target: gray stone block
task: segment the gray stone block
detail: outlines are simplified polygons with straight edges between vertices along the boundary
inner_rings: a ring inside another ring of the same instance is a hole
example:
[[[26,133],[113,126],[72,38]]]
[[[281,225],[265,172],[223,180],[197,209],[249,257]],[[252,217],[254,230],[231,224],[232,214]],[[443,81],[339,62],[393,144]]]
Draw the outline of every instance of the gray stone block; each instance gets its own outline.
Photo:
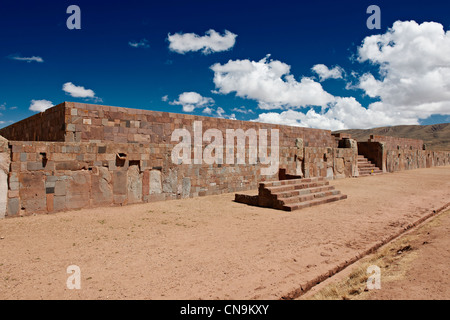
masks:
[[[182,193],[182,198],[188,198],[190,196],[191,184],[191,179],[188,177],[184,177],[182,181],[182,190],[181,195]]]
[[[161,171],[157,170],[151,170],[150,173],[150,185],[149,190],[150,194],[158,194],[162,193],[161,173]]]
[[[8,199],[7,211],[7,215],[10,216],[14,216],[18,214],[20,210],[20,203],[19,198],[12,198]]]

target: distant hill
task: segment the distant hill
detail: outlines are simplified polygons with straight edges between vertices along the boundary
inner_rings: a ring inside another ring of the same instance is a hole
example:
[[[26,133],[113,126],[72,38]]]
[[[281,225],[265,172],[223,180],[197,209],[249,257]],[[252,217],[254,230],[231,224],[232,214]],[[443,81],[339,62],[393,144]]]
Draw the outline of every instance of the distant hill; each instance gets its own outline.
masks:
[[[367,141],[371,135],[380,135],[397,137],[401,138],[420,139],[427,145],[427,149],[434,150],[445,150],[450,151],[450,123],[442,123],[444,124],[426,125],[406,125],[368,129],[353,129],[336,131],[336,133],[347,133],[351,134],[352,138],[358,141]]]

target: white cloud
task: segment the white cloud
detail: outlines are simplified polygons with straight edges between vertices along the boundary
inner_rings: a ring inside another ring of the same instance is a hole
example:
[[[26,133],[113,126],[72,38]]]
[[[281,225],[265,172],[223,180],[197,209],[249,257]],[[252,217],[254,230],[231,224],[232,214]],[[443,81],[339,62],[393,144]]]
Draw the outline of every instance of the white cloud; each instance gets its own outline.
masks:
[[[17,106],[10,107],[8,108],[6,103],[2,103],[1,105],[0,103],[0,110],[4,111],[8,109],[9,110],[16,110],[17,108]]]
[[[149,42],[147,39],[143,39],[138,42],[131,41],[127,44],[130,44],[128,45],[134,48],[148,48],[150,47]]]
[[[318,75],[321,82],[327,79],[339,79],[343,78],[343,75],[344,71],[341,67],[337,66],[336,65],[333,69],[329,69],[326,65],[322,64],[318,64],[312,67],[312,71],[313,71]]]
[[[219,117],[223,117],[224,113],[225,115],[225,110],[223,108],[219,107],[218,107],[216,111],[216,112]]]
[[[215,64],[210,68],[214,71],[214,82],[217,89],[217,93],[227,94],[235,92],[237,96],[258,101],[259,108],[267,110],[278,109],[299,108],[313,105],[326,107],[325,106],[334,100],[333,96],[325,91],[319,83],[310,78],[304,77],[298,82],[290,72],[290,66],[277,60],[270,60],[268,55],[260,61],[240,60],[230,60],[225,65]]]
[[[369,97],[381,99],[369,107],[399,120],[407,120],[411,123],[417,123],[419,119],[423,119],[435,114],[450,115],[450,31],[446,32],[441,24],[433,22],[427,22],[420,24],[414,21],[398,21],[384,34],[366,37],[358,50],[358,61],[363,62],[367,61],[379,67],[379,80],[372,73],[366,73],[359,78],[359,88],[363,89]]]
[[[233,108],[231,111],[240,113],[245,114],[250,114],[248,113],[254,114],[253,110],[249,109],[247,109],[243,106],[242,106],[238,108]]]
[[[211,115],[213,110],[211,108],[207,107],[205,108],[204,108],[202,112],[205,114]]]
[[[26,57],[22,57],[15,55],[17,56],[11,56],[10,58],[14,60],[20,61],[24,61],[28,63],[35,62],[39,63],[43,63],[44,62],[43,58],[42,58],[38,56]]]
[[[214,30],[211,29],[205,33],[205,36],[200,36],[194,33],[189,33],[181,34],[183,33],[168,34],[169,48],[172,51],[182,54],[192,51],[202,51],[203,54],[207,54],[230,50],[235,44],[237,35],[227,30],[226,29],[223,36]]]
[[[37,112],[43,112],[48,109],[54,106],[52,102],[47,100],[31,100],[31,104],[30,105],[29,110]]]
[[[199,94],[195,92],[185,92],[181,94],[180,94],[177,100],[170,102],[168,102],[172,105],[180,105],[183,107],[183,111],[186,112],[191,112],[195,110],[197,108],[205,108],[210,106],[214,104],[214,100],[213,99],[208,97],[204,97]]]
[[[450,31],[445,31],[441,24],[433,22],[419,24],[414,21],[397,22],[384,34],[366,37],[358,49],[357,60],[361,63],[368,62],[379,69],[379,74],[366,73],[359,76],[354,70],[349,74],[357,80],[357,84],[347,84],[346,89],[361,88],[368,97],[380,99],[364,108],[354,97],[333,97],[325,105],[318,103],[311,104],[322,107],[320,113],[311,107],[306,113],[295,110],[295,104],[289,102],[287,110],[280,113],[270,112],[259,114],[255,121],[335,130],[351,128],[369,128],[395,125],[418,124],[420,119],[424,119],[434,114],[450,115]],[[242,85],[246,91],[237,88],[239,81],[242,77],[238,75],[238,66],[233,72],[236,87],[220,78],[218,80],[220,92],[226,93],[236,91],[239,95],[259,101],[260,104],[272,102],[261,93],[262,89],[249,91],[244,82]],[[316,65],[311,69],[317,73],[322,81],[326,78],[339,77],[339,68],[334,71],[323,65]],[[249,74],[248,63],[242,63],[240,74]],[[260,77],[253,75],[247,79],[261,88],[258,84]],[[342,69],[340,75],[345,76]]]
[[[168,95],[166,95],[161,98],[161,99],[163,102],[167,102],[168,100]]]
[[[326,111],[319,113],[312,109],[305,113],[293,110],[288,110],[281,113],[277,113],[273,112],[260,114],[255,121],[268,123],[281,124],[296,126],[334,130],[357,128],[370,128],[382,126],[406,124],[409,121],[399,121],[399,119],[391,118],[383,112],[371,109],[365,109],[354,97],[337,97],[335,102],[332,103]]]
[[[90,89],[86,89],[82,86],[77,86],[72,83],[73,82],[68,82],[63,85],[63,91],[64,91],[71,96],[77,98],[81,98],[94,99],[100,101],[101,101],[101,99],[95,96],[95,92],[94,91]]]

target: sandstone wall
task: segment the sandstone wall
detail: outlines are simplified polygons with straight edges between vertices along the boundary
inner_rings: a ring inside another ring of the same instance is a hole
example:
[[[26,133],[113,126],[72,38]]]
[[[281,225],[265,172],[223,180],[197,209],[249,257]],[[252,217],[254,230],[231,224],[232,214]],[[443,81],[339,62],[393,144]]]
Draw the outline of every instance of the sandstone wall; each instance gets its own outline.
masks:
[[[8,197],[7,216],[13,216],[53,212],[90,207],[128,204],[209,195],[255,189],[260,181],[277,179],[277,173],[271,176],[261,176],[261,168],[266,166],[260,163],[239,165],[219,164],[181,164],[173,163],[171,155],[174,144],[115,143],[63,142],[26,142],[14,141],[9,143],[11,150],[11,156],[7,152],[8,158],[12,159],[9,175],[9,184],[5,184]],[[291,148],[283,148],[279,153],[286,154],[291,153]]]
[[[358,142],[358,152],[374,163],[381,169],[386,172],[392,172],[415,169],[450,165],[450,151],[437,151],[423,150],[423,141],[421,140],[398,138],[383,136],[371,136],[368,142]]]
[[[91,207],[129,204],[210,195],[256,189],[261,181],[278,180],[278,171],[273,176],[261,176],[261,168],[266,167],[260,163],[254,165],[248,164],[240,165],[218,164],[178,164],[172,162],[171,155],[173,144],[116,143],[62,142],[25,142],[15,141],[9,143],[11,150],[11,156],[6,153],[12,159],[9,174],[9,185],[5,179],[4,185],[8,199],[8,203],[6,215],[11,217],[39,213],[47,213]],[[331,179],[351,176],[354,155],[352,149],[344,149],[308,147],[303,149],[305,164],[303,168],[305,177],[327,176]],[[295,152],[295,148],[282,147],[279,152],[285,156]]]
[[[2,130],[11,137],[10,141],[0,140],[0,190],[7,190],[0,199],[0,217],[53,212],[99,206],[122,205],[170,199],[201,196],[257,189],[260,182],[278,180],[278,170],[270,174],[262,174],[272,163],[268,162],[274,150],[279,150],[275,169],[285,169],[285,173],[305,177],[325,177],[333,179],[357,176],[357,144],[350,136],[332,135],[330,131],[178,114],[73,103],[64,103]],[[396,140],[372,137],[383,142],[370,142],[377,145],[390,146],[381,150],[383,164],[391,171],[450,164],[450,153],[424,151],[411,148],[419,146],[420,142]],[[239,149],[236,144],[237,138],[227,141],[227,129],[255,134],[258,145],[256,162],[250,162],[251,150],[248,144],[250,139],[246,138],[243,163],[237,163],[236,159]],[[185,129],[192,145],[186,154],[192,163],[181,162],[182,158],[174,159],[172,153],[181,140],[177,138],[172,141],[172,135],[176,129]],[[193,162],[197,154],[208,155],[216,157],[213,162],[206,162],[204,158],[198,163]],[[265,138],[263,130],[267,131],[267,149],[262,154],[259,142]],[[279,146],[273,145],[271,138],[277,129],[279,134]],[[222,147],[223,155],[211,146],[213,142]],[[207,130],[218,135],[205,140]],[[229,163],[226,157],[234,153],[233,162]],[[195,136],[200,137],[199,144],[195,146]]]
[[[7,127],[0,129],[0,135],[11,141],[65,141],[65,134],[66,130],[65,125],[65,103],[62,103],[41,113],[36,114],[30,117],[13,124]]]
[[[423,140],[410,139],[406,138],[398,138],[389,136],[371,135],[369,141],[370,142],[383,142],[385,145],[386,150],[411,149],[409,150],[423,150],[423,144],[424,146]]]
[[[419,150],[401,149],[399,150],[388,150],[386,153],[386,167],[388,172],[391,172],[407,170],[423,168],[428,168],[436,166],[446,166],[450,165],[450,152],[440,151]]]

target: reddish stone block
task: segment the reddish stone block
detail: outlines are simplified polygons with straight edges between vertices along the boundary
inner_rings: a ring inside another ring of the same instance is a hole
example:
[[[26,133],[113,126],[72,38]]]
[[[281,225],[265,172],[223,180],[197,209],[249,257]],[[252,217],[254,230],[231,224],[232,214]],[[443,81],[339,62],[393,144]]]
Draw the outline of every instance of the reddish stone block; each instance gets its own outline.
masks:
[[[47,194],[46,196],[47,212],[51,213],[52,212],[54,211],[54,194]]]

